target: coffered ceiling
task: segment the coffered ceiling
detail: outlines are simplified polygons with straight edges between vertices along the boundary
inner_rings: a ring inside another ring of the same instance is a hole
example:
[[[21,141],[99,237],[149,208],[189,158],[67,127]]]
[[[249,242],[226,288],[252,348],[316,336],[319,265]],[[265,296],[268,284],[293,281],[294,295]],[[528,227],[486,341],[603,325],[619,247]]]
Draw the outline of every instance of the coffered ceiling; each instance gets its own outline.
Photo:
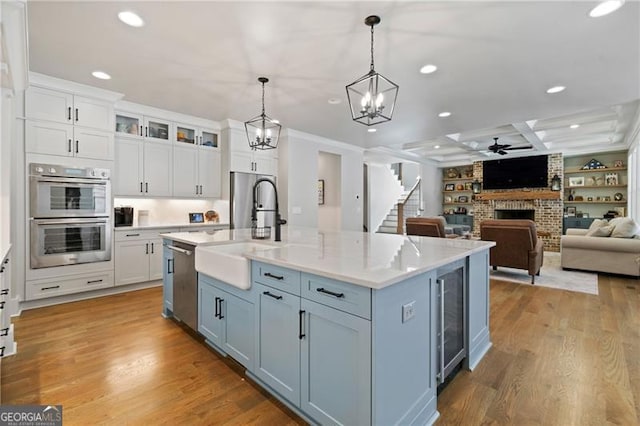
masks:
[[[266,112],[287,127],[363,147],[380,156],[393,155],[413,160],[428,160],[446,166],[494,156],[486,150],[493,137],[513,146],[533,145],[531,150],[510,151],[507,155],[516,156],[561,151],[568,154],[624,149],[631,123],[636,119],[640,94],[640,2],[628,0],[622,8],[608,16],[590,19],[587,12],[598,3],[591,1],[540,1],[488,2],[484,1],[314,2],[58,2],[28,2],[30,70],[124,93],[127,100],[215,120],[229,118],[244,121],[260,113],[259,75],[271,78],[266,88]],[[369,70],[369,31],[362,20],[373,13],[383,20],[375,29],[375,69],[401,86],[393,121],[376,126],[375,134],[350,119],[344,86]],[[134,10],[146,21],[142,28],[128,27],[117,19],[118,11]],[[112,80],[96,80],[90,72],[100,69],[112,75]],[[418,73],[424,64],[437,64],[438,70],[430,75]],[[546,90],[555,84],[568,87],[563,92],[547,95]],[[443,111],[451,112],[450,118],[437,117]],[[327,101],[334,98],[342,101],[335,105]]]

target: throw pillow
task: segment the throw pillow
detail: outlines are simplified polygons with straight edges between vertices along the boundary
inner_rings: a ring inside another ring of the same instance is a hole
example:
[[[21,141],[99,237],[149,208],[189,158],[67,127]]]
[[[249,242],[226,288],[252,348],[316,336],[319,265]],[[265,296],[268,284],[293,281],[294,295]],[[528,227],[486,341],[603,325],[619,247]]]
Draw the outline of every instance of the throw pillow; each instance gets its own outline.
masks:
[[[591,231],[598,228],[609,225],[608,221],[605,219],[595,219],[591,224],[589,228],[588,227],[588,231]]]
[[[623,221],[629,218],[623,217],[615,217],[609,221],[609,224],[615,226]]]
[[[631,218],[621,218],[623,219],[616,223],[611,236],[615,238],[633,238],[636,234],[640,232],[640,226]]]
[[[586,236],[597,237],[609,237],[612,233],[614,229],[614,226],[608,225],[610,226],[604,226],[590,230],[587,232]]]

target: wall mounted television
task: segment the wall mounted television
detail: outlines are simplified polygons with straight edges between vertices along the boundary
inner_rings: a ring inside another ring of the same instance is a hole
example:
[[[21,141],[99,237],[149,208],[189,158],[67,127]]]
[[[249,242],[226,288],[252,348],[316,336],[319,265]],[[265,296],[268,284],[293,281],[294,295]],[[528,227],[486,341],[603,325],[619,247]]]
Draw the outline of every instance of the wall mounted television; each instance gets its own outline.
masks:
[[[498,189],[535,188],[539,188],[548,187],[548,155],[542,155],[540,156],[534,156],[502,159],[483,162],[483,189],[491,190]]]

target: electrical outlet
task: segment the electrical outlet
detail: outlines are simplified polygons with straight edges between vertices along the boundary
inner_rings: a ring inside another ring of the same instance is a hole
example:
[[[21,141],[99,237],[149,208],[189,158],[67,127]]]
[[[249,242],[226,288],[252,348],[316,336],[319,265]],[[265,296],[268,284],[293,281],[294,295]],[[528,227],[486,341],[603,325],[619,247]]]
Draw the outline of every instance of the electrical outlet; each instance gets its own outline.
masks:
[[[402,305],[402,322],[404,323],[412,319],[415,315],[415,306],[414,308],[415,301]]]

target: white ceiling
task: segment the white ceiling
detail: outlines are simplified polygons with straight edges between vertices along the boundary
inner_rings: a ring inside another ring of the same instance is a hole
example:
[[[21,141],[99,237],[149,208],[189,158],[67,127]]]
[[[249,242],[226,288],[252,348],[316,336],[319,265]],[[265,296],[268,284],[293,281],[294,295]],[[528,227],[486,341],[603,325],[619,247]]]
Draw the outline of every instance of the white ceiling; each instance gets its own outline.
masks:
[[[382,156],[391,153],[409,159],[430,159],[443,166],[489,158],[483,153],[496,135],[501,143],[535,146],[532,150],[510,152],[511,156],[563,151],[566,155],[625,148],[625,136],[637,114],[640,97],[640,2],[628,0],[623,7],[610,15],[595,19],[587,16],[595,1],[470,2],[446,1],[359,2],[265,2],[28,2],[30,70],[127,94],[126,100],[215,120],[230,118],[245,121],[260,112],[260,87],[256,77],[265,76],[271,80],[266,87],[266,112],[287,127],[371,149]],[[344,86],[369,71],[369,29],[362,20],[373,13],[383,20],[375,29],[375,69],[401,86],[393,121],[379,125],[375,134],[350,119]],[[147,22],[143,28],[127,27],[117,19],[118,11],[134,10]],[[430,76],[418,73],[420,67],[428,63],[436,64],[439,70]],[[108,81],[94,79],[90,73],[100,68],[114,77]],[[551,96],[544,91],[554,85],[567,85],[566,91]],[[329,105],[329,98],[342,98],[342,104]],[[438,118],[441,111],[451,111],[452,117]],[[574,123],[582,125],[576,130],[567,127]]]

